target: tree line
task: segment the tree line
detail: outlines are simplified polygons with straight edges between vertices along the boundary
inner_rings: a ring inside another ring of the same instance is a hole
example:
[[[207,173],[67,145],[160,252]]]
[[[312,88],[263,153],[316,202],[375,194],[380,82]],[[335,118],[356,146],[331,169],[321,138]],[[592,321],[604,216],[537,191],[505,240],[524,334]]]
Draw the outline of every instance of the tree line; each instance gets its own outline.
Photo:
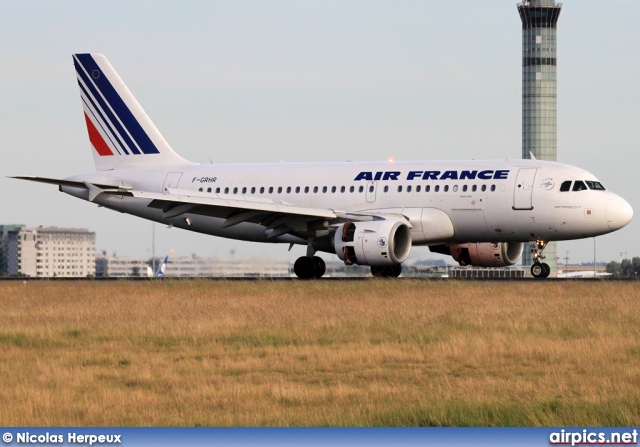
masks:
[[[611,277],[616,278],[627,278],[640,277],[640,257],[634,257],[631,259],[625,259],[620,262],[614,261],[609,262],[606,267],[606,272],[611,273]]]

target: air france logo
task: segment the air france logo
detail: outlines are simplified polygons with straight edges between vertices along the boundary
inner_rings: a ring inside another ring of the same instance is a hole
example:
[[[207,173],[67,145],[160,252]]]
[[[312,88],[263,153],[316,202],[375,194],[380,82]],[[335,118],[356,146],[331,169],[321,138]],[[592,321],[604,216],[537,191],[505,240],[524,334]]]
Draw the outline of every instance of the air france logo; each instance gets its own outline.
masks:
[[[545,190],[551,190],[554,186],[555,184],[553,179],[551,178],[545,178],[541,183],[541,188],[543,188]]]
[[[383,237],[382,237],[378,239],[377,243],[380,248],[385,248],[387,245],[387,239]]]
[[[499,180],[508,178],[509,170],[484,170],[480,171],[476,170],[469,171],[465,170],[462,171],[409,171],[404,179],[411,181],[415,179],[420,180]],[[402,173],[401,171],[380,171],[376,172],[368,171],[362,171],[355,177],[354,181],[358,181],[362,180],[369,181],[379,181],[398,180]]]

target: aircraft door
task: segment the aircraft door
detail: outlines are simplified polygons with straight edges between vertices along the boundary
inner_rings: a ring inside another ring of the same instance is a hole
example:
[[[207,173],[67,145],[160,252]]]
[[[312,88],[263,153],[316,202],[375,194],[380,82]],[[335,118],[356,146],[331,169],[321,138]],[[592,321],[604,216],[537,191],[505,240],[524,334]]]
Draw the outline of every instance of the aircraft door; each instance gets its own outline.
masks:
[[[179,183],[179,181],[183,173],[181,172],[172,172],[168,173],[165,179],[163,187],[163,194],[168,194],[167,188],[177,188]]]
[[[514,192],[513,210],[532,210],[533,208],[532,199],[533,185],[537,169],[538,168],[521,168],[518,172]]]
[[[373,181],[367,183],[366,190],[366,201],[370,203],[371,203],[375,202],[376,198],[377,182]]]

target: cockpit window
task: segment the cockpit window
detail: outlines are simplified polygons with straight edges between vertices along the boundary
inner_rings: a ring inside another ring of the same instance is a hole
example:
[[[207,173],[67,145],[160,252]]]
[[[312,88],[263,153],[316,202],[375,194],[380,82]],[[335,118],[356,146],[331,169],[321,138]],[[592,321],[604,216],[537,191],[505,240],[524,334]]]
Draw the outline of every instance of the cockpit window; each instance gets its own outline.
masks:
[[[603,185],[599,182],[595,181],[586,181],[586,183],[589,188],[589,189],[596,190],[606,190]]]
[[[573,191],[582,191],[588,189],[583,181],[576,181],[573,186],[572,192]]]
[[[566,181],[562,183],[560,189],[561,192],[566,192],[570,191],[571,187],[571,181]]]

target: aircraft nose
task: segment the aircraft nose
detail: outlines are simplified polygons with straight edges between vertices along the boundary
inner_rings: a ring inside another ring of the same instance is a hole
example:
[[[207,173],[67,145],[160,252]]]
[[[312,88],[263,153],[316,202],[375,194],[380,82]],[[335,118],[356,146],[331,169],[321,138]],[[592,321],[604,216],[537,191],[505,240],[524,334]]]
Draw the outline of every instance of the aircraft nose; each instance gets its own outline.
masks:
[[[627,225],[631,220],[633,216],[633,209],[627,201],[620,197],[616,196],[608,201],[606,208],[606,212],[607,224],[612,231],[615,231]]]

